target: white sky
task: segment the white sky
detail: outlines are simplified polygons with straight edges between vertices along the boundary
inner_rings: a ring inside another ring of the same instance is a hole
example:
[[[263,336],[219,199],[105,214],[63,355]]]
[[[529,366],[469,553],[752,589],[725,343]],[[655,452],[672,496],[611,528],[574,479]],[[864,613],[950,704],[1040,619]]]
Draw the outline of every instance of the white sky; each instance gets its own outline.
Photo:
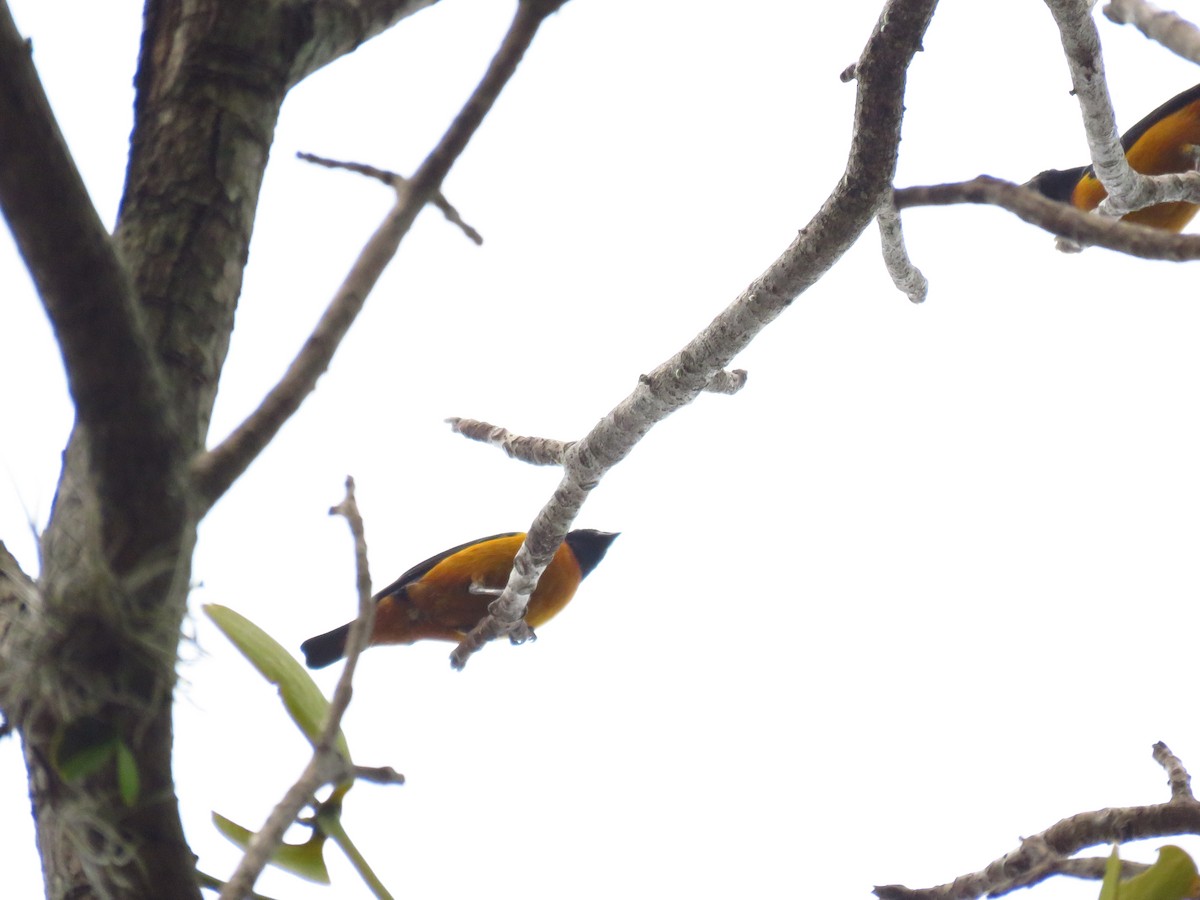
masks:
[[[357,761],[404,771],[405,788],[358,787],[347,800],[345,826],[397,897],[785,896],[866,897],[873,884],[932,885],[979,868],[1067,814],[1168,798],[1149,747],[1161,738],[1200,772],[1193,657],[1200,505],[1196,267],[1142,262],[1097,250],[1061,256],[1050,238],[997,209],[958,207],[906,213],[908,246],[932,283],[928,303],[914,308],[887,280],[874,230],[738,359],[751,378],[738,397],[706,396],[662,425],[595,491],[578,524],[624,533],[570,607],[527,647],[491,646],[456,674],[444,643],[369,652],[345,728]],[[855,90],[837,79],[866,41],[881,3],[854,0],[806,17],[807,4],[574,1],[552,19],[445,189],[487,243],[476,249],[434,211],[422,217],[314,396],[204,524],[194,572],[195,647],[183,647],[175,767],[188,835],[205,871],[227,876],[237,854],[208,824],[210,809],[256,827],[301,769],[308,750],[271,692],[197,612],[202,601],[234,606],[290,647],[349,618],[353,605],[352,551],[343,521],[326,517],[348,472],[357,478],[377,585],[444,546],[527,525],[558,478],[451,435],[442,418],[460,414],[563,439],[578,437],[736,296],[803,226],[842,174]],[[225,435],[279,376],[391,200],[378,184],[294,161],[297,149],[411,172],[479,77],[511,13],[510,4],[447,0],[309,80],[288,99],[278,129],[212,438]],[[1086,161],[1085,144],[1051,18],[1041,3],[944,3],[912,68],[898,184],[952,181],[984,173],[1015,179]],[[130,123],[139,5],[15,0],[61,123],[106,222],[115,218]],[[25,514],[45,524],[70,415],[55,346],[6,231],[0,241],[0,367],[9,424],[0,448],[0,533],[31,571],[37,566]],[[1197,79],[1192,67],[1102,20],[1110,83],[1122,128]],[[1,850],[8,896],[38,896],[41,888],[18,746],[0,741]],[[335,893],[269,871],[258,889],[279,898],[369,896],[331,847]],[[1094,897],[1094,886],[1060,882],[1038,888],[1040,898]]]

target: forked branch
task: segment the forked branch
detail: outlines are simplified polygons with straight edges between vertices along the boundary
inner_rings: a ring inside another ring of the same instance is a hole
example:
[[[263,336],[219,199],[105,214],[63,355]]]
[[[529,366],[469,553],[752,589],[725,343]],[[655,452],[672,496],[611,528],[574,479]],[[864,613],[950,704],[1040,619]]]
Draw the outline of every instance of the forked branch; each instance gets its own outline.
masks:
[[[1157,805],[1104,809],[1077,814],[1064,819],[1044,831],[1023,840],[1017,849],[999,858],[980,871],[961,876],[952,882],[931,888],[911,889],[901,885],[878,886],[874,892],[881,900],[973,900],[984,895],[997,896],[1021,887],[1026,887],[1057,874],[1096,879],[1104,877],[1104,859],[1070,859],[1075,854],[1090,847],[1141,839],[1200,833],[1200,803],[1183,786],[1191,781],[1183,765],[1162,742],[1153,747],[1153,756],[1167,772],[1172,791],[1171,800]],[[1124,873],[1133,874],[1140,867],[1124,863]]]

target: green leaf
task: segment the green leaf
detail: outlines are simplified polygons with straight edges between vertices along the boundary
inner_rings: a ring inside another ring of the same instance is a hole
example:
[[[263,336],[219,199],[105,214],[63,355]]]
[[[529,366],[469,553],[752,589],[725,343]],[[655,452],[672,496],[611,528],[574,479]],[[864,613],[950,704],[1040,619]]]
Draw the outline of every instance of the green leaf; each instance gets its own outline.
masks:
[[[313,679],[294,657],[269,635],[249,620],[229,608],[214,604],[207,604],[202,607],[209,617],[266,679],[278,687],[280,695],[289,714],[310,741],[317,741],[330,706]],[[339,729],[335,747],[349,765],[351,758],[345,737]]]
[[[394,898],[378,878],[345,831],[340,820],[340,804],[336,803],[332,804],[326,803],[319,808],[316,818],[318,827],[338,844],[354,866],[356,870],[375,896],[381,900],[394,900]]]
[[[1118,900],[1118,894],[1120,887],[1121,864],[1117,845],[1114,845],[1106,863],[1105,872],[1098,900]]]
[[[1159,858],[1149,869],[1121,883],[1118,887],[1118,900],[1181,900],[1194,894],[1197,884],[1197,866],[1188,853],[1176,846],[1168,845],[1158,849]]]
[[[118,742],[113,728],[101,719],[94,717],[84,717],[65,726],[57,736],[54,745],[54,764],[60,776],[66,781],[81,779],[99,770],[112,758]]]
[[[128,746],[123,741],[117,740],[115,748],[116,756],[118,789],[122,800],[127,807],[131,807],[137,802],[140,792],[140,777],[138,772],[136,760]]]
[[[275,850],[270,859],[271,864],[308,880],[321,884],[330,884],[330,878],[323,856],[323,851],[326,835],[315,828],[309,839],[302,844],[284,843]],[[244,851],[255,833],[213,811],[212,816],[215,827],[220,833]]]

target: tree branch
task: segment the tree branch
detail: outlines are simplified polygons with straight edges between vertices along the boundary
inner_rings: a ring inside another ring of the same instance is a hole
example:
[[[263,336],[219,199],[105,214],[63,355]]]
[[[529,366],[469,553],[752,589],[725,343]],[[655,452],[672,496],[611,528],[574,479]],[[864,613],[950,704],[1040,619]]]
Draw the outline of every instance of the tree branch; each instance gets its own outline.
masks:
[[[1114,114],[1108,92],[1098,33],[1091,12],[1091,4],[1080,0],[1045,0],[1058,27],[1072,82],[1073,93],[1080,104],[1089,150],[1097,176],[1111,196],[1129,194],[1137,176],[1128,164],[1121,144]]]
[[[1161,741],[1154,746],[1154,758],[1166,768],[1172,780],[1173,796],[1169,802],[1156,805],[1105,809],[1077,814],[1062,820],[1044,831],[1023,840],[1019,848],[997,859],[983,870],[959,877],[950,883],[927,889],[911,889],[901,885],[877,886],[874,892],[882,900],[971,900],[986,894],[992,896],[1034,883],[1054,874],[1068,874],[1078,877],[1103,877],[1103,866],[1089,861],[1075,861],[1067,859],[1089,846],[1200,832],[1200,803],[1190,796],[1183,796],[1176,790],[1177,772],[1182,766]],[[1132,875],[1137,869],[1129,866],[1123,873]]]
[[[512,24],[485,75],[434,150],[427,157],[399,196],[392,210],[370,238],[315,329],[278,384],[270,390],[258,408],[216,447],[194,459],[192,467],[193,482],[203,510],[210,508],[269,443],[314,388],[319,377],[326,371],[337,349],[421,209],[428,203],[514,73],[544,19],[560,7],[565,0],[521,0]]]
[[[516,557],[505,591],[489,607],[490,612],[455,649],[450,658],[454,668],[463,668],[472,653],[497,636],[506,635],[519,642],[531,634],[522,619],[530,594],[587,497],[605,473],[624,458],[653,426],[697,397],[752,339],[823,275],[857,239],[889,197],[896,164],[907,69],[931,17],[937,0],[892,0],[886,4],[856,68],[857,94],[852,145],[843,177],[817,213],[781,256],[705,329],[672,358],[641,379],[632,393],[612,410],[588,435],[565,449],[563,477],[549,502],[538,512]]]
[[[1144,0],[1111,0],[1102,10],[1106,17],[1117,24],[1133,24],[1147,37],[1159,43],[1177,55],[1200,64],[1200,29],[1174,12],[1163,10]]]
[[[1098,246],[1146,259],[1181,261],[1200,259],[1200,236],[1174,234],[1158,229],[1126,223],[1079,210],[1069,205],[1050,200],[1037,192],[1012,183],[986,176],[980,176],[968,182],[903,188],[895,191],[894,200],[897,209],[925,206],[966,203],[995,205],[1012,212],[1024,221],[1081,244]]]
[[[147,548],[136,541],[157,540],[152,529],[138,528],[140,521],[154,520],[165,502],[179,505],[178,443],[166,400],[165,384],[151,354],[129,277],[89,197],[61,133],[32,62],[32,48],[20,37],[6,3],[0,3],[0,128],[0,205],[50,320],[61,351],[78,421],[90,439],[89,463],[104,514],[102,522],[104,550],[110,564],[119,574],[142,559]]]

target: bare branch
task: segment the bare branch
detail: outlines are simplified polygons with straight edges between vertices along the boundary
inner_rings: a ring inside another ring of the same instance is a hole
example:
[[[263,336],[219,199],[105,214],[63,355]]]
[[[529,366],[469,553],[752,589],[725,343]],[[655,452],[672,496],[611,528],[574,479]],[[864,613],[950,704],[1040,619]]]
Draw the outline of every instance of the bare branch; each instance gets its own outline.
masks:
[[[359,773],[337,750],[336,740],[343,717],[352,697],[352,680],[359,656],[366,645],[373,622],[375,607],[372,596],[364,526],[355,501],[353,479],[347,477],[345,498],[329,513],[345,516],[354,539],[359,605],[359,612],[347,638],[346,663],[340,675],[319,737],[314,743],[314,752],[302,774],[272,811],[264,825],[252,838],[237,868],[221,892],[221,900],[238,900],[248,893],[304,807],[312,802],[315,792],[325,784],[345,782]],[[388,768],[367,770],[375,781],[402,784],[403,777]]]
[[[1004,208],[1025,221],[1080,244],[1098,246],[1146,259],[1181,261],[1200,259],[1200,236],[1174,234],[1158,229],[1125,223],[1079,210],[1069,205],[1050,200],[1037,192],[1012,183],[986,176],[980,176],[968,182],[903,188],[895,191],[894,200],[897,209],[934,205],[948,205],[961,203],[990,204]]]
[[[878,886],[874,891],[881,900],[970,900],[985,895],[994,896],[1043,880],[1053,874],[1066,874],[1078,877],[1103,877],[1102,867],[1093,861],[1068,859],[1088,847],[1149,838],[1196,833],[1200,828],[1200,802],[1177,792],[1177,782],[1172,780],[1172,800],[1158,805],[1103,809],[1077,814],[1064,819],[1042,832],[1022,841],[1019,848],[999,858],[980,871],[959,877],[952,882],[931,888],[911,889],[901,885]],[[1155,758],[1170,769],[1169,760],[1175,759],[1162,743],[1155,745]],[[1123,863],[1124,874],[1131,874],[1143,868]]]
[[[398,173],[359,163],[338,161],[308,153],[298,152],[297,158],[314,164],[333,169],[343,169],[377,179],[390,186],[402,195],[407,188],[408,179]],[[463,220],[457,210],[450,204],[441,191],[437,190],[433,194],[429,202],[441,211],[449,222],[458,226],[468,238],[478,245],[482,245],[483,239],[479,232]]]
[[[1181,760],[1172,753],[1165,743],[1159,741],[1153,747],[1153,758],[1162,765],[1167,774],[1173,800],[1185,801],[1195,799],[1190,784],[1190,776]]]
[[[889,203],[880,209],[877,219],[881,235],[884,261],[888,272],[897,288],[906,294],[909,300],[915,304],[923,303],[928,294],[928,281],[918,268],[911,262],[905,246],[901,222],[895,204]]]
[[[1106,17],[1117,24],[1133,24],[1145,35],[1180,56],[1193,62],[1200,63],[1200,29],[1176,13],[1163,10],[1144,0],[1110,0],[1102,10]]]
[[[695,399],[751,340],[829,269],[864,230],[889,197],[896,164],[907,68],[931,17],[936,0],[892,0],[886,4],[855,70],[858,91],[852,143],[845,173],[818,212],[781,256],[703,331],[670,360],[639,380],[638,386],[583,439],[566,449],[563,477],[552,498],[536,516],[515,559],[510,579],[501,597],[489,605],[490,613],[451,653],[452,666],[459,669],[486,642],[505,633],[518,642],[531,635],[522,618],[530,594],[587,497],[605,473],[624,458],[651,427]]]
[[[274,437],[316,385],[373,288],[421,210],[439,186],[514,73],[543,20],[560,6],[563,0],[522,0],[507,34],[482,79],[445,134],[408,183],[408,189],[369,240],[313,332],[280,381],[252,414],[216,447],[193,460],[192,473],[201,508],[206,510],[225,492]]]
[[[0,4],[0,129],[0,206],[39,294],[59,344],[78,421],[91,439],[90,465],[104,515],[104,552],[117,572],[124,572],[143,558],[148,547],[137,545],[138,540],[162,540],[138,524],[143,521],[157,521],[165,503],[182,509],[177,443],[163,380],[152,356],[130,279],[90,199],[54,117],[32,61],[32,48],[21,38],[6,4]]]

